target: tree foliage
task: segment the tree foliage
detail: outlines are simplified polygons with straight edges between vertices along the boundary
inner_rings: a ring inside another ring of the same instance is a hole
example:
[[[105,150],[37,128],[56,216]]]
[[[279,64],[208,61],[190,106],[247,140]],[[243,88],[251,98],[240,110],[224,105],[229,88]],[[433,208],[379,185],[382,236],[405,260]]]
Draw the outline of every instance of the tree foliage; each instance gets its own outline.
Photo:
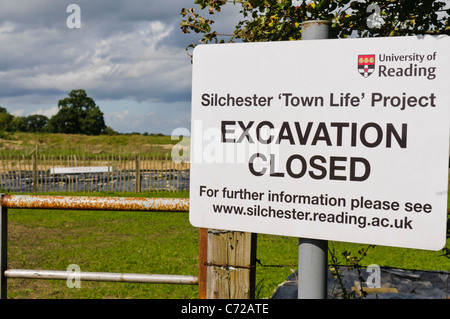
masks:
[[[11,133],[17,131],[21,132],[42,133],[60,133],[79,134],[94,135],[118,133],[110,128],[106,127],[103,114],[92,98],[87,96],[85,90],[72,90],[66,98],[58,101],[58,106],[59,110],[57,114],[49,118],[44,115],[34,114],[25,117],[9,114],[6,108],[0,106],[0,137],[6,137],[5,132]]]
[[[45,130],[49,120],[46,116],[37,114],[35,114],[25,117],[25,119],[26,131],[35,133],[37,132],[41,132]]]
[[[87,96],[86,92],[83,90],[72,90],[68,97],[58,101],[59,112],[48,121],[49,131],[56,133],[80,134],[93,135],[98,135],[104,132],[106,127],[103,114],[92,98]]]
[[[342,0],[335,1],[329,0],[306,1],[278,0],[194,0],[201,10],[207,10],[209,16],[219,12],[226,5],[239,5],[242,18],[235,26],[234,31],[227,33],[215,31],[213,27],[214,20],[203,17],[194,8],[182,9],[181,14],[184,18],[180,24],[183,33],[198,33],[202,35],[200,43],[219,43],[239,41],[247,42],[293,40],[301,40],[301,22],[309,20],[326,20],[331,22],[331,38],[345,38],[352,34],[362,37],[393,36],[435,34],[450,34],[450,9],[445,6],[449,5],[444,1],[425,0],[421,1],[401,0],[377,1],[362,0],[358,1]],[[196,46],[193,44],[188,47]]]
[[[0,131],[3,131],[10,132],[12,128],[12,125],[13,115],[9,114],[6,109],[6,108],[0,106]]]

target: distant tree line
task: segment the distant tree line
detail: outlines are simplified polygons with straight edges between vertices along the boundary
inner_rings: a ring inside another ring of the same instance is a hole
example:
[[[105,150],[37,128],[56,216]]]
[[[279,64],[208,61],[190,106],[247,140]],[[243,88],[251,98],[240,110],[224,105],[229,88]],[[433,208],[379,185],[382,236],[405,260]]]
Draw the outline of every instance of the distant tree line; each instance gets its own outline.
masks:
[[[15,116],[9,113],[6,108],[0,106],[0,138],[8,138],[9,135],[15,132],[46,133],[83,134],[88,135],[141,135],[139,132],[125,133],[120,133],[105,125],[104,117],[103,113],[92,98],[88,96],[84,90],[80,89],[71,91],[66,98],[58,101],[58,113],[49,118],[45,115],[35,114],[27,116]],[[147,136],[165,136],[160,133],[151,133],[145,132],[142,135]]]
[[[11,133],[16,131],[23,132],[30,132],[78,134],[95,135],[105,134],[114,135],[118,133],[111,128],[106,126],[103,113],[92,98],[88,96],[84,90],[72,90],[66,98],[58,101],[58,113],[49,118],[44,115],[35,114],[27,116],[16,116],[9,114],[6,108],[0,106],[0,130],[3,136],[5,132]]]

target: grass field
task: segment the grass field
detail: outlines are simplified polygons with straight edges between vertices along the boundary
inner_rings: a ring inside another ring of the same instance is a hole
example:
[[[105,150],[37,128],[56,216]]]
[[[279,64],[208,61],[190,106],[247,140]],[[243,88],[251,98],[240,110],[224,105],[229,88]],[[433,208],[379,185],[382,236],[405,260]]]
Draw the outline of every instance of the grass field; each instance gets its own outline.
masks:
[[[18,132],[10,135],[8,139],[0,139],[0,152],[5,155],[27,155],[34,151],[37,147],[40,154],[59,156],[74,155],[78,156],[83,155],[101,154],[110,155],[133,155],[144,154],[146,155],[170,153],[172,145],[179,143],[182,139],[176,139],[172,140],[171,136],[157,135],[149,135],[131,134],[90,136],[78,134],[28,133]]]
[[[11,210],[9,212],[9,235],[8,250],[9,268],[65,270],[71,264],[77,264],[83,271],[198,275],[198,230],[190,225],[187,213],[110,212],[88,211]],[[19,299],[23,298],[50,299],[98,299],[102,298],[161,299],[197,299],[198,290],[197,286],[122,283],[81,282],[81,289],[68,288],[64,280],[46,280],[8,279],[8,297]],[[263,265],[283,265],[283,267],[267,267],[257,266],[257,298],[270,298],[278,284],[284,281],[297,264],[298,238],[258,234],[257,257]],[[450,260],[440,251],[428,251],[377,246],[369,251],[366,257],[361,261],[361,265],[375,264],[400,268],[450,271]],[[188,192],[133,193],[106,193],[101,195],[114,196],[188,197]],[[363,245],[334,242],[329,242],[330,248],[334,248],[344,264],[342,252],[347,251],[358,257],[358,250],[368,246]],[[450,248],[450,239],[445,247]]]

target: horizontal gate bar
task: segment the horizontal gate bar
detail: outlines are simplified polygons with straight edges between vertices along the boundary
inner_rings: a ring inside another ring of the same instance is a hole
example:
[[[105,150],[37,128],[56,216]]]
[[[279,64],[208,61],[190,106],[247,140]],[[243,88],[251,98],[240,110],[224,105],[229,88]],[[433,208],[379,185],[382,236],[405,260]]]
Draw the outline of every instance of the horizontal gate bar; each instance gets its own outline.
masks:
[[[61,196],[39,195],[3,195],[1,201],[1,206],[9,208],[44,209],[86,210],[103,210],[126,211],[156,211],[179,212],[189,212],[189,199],[183,198],[167,198],[123,197],[104,197],[82,196]]]
[[[15,269],[9,269],[4,272],[4,276],[8,278],[44,279],[62,280],[73,279],[77,278],[81,281],[121,282],[145,283],[164,284],[173,284],[194,285],[198,285],[198,276],[178,275],[141,274],[125,273],[93,272],[77,272],[65,271],[43,270]]]

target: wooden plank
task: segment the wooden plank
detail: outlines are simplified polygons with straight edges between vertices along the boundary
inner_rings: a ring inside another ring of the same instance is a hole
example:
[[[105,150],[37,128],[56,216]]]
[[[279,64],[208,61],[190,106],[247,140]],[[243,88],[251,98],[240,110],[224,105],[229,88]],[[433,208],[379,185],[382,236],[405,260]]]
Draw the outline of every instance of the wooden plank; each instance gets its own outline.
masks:
[[[37,165],[37,157],[36,153],[32,155],[32,161],[33,179],[33,193],[36,193],[38,190],[38,182]]]
[[[361,283],[358,281],[354,281],[354,286],[350,288],[360,297],[362,296],[362,291],[366,293],[398,293],[398,292],[397,288],[393,287],[394,288],[388,287],[373,288],[365,287],[361,287]]]
[[[207,248],[208,246],[207,241],[207,237],[208,237],[206,228],[199,228],[199,271],[198,275],[199,289],[199,293],[198,295],[199,299],[206,299],[207,289],[206,285],[207,281]]]
[[[253,299],[255,295],[255,275],[256,271],[255,267],[256,255],[256,234],[242,232],[238,232],[214,230],[208,230],[207,269],[207,299]]]
[[[135,192],[139,193],[140,191],[141,193],[141,180],[140,157],[139,155],[136,155],[135,160]]]

